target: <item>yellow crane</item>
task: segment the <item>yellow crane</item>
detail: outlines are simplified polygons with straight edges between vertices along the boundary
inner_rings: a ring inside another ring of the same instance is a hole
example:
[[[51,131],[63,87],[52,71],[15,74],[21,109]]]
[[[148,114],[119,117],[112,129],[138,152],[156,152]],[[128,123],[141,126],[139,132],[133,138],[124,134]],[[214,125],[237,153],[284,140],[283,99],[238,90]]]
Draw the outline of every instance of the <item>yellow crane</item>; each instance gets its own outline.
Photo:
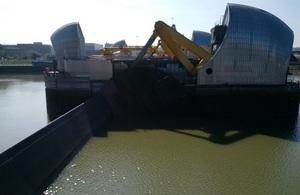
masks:
[[[161,21],[156,21],[155,26],[153,33],[135,60],[132,66],[136,66],[139,62],[144,56],[147,52],[148,48],[150,47],[157,37],[161,37],[160,38],[159,44],[168,55],[170,58],[175,57],[179,59],[187,71],[192,75],[196,75],[198,69],[202,67],[202,65],[208,62],[212,58],[212,54],[207,51],[200,46],[196,44],[178,32],[173,28]],[[185,49],[189,51],[199,58],[199,65],[194,66],[183,52]]]
[[[106,57],[106,59],[113,59],[114,54],[118,52],[120,52],[124,55],[122,56],[131,56],[133,51],[136,51],[137,53],[142,50],[143,47],[137,46],[130,46],[122,47],[124,46],[121,46],[117,47],[110,47],[104,48],[100,50],[100,55],[102,55]],[[154,46],[148,47],[146,52],[148,56],[152,55],[155,53],[158,57],[162,57],[166,54],[165,53],[164,51],[160,51]]]

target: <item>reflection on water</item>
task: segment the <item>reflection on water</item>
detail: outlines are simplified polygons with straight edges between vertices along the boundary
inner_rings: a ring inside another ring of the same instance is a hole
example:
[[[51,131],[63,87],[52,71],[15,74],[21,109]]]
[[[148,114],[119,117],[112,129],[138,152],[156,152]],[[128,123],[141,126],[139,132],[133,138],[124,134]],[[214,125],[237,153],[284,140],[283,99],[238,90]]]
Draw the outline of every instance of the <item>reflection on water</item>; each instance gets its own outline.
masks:
[[[160,119],[152,119],[133,121],[111,121],[106,128],[108,130],[107,137],[93,137],[65,169],[58,178],[47,190],[44,194],[68,194],[72,193],[79,194],[298,194],[300,190],[300,150],[298,118],[292,119],[187,119],[180,118]]]
[[[46,108],[45,90],[45,86],[43,78],[43,75],[0,75],[0,144],[0,153],[4,151],[30,135],[38,130],[44,126],[48,123]]]

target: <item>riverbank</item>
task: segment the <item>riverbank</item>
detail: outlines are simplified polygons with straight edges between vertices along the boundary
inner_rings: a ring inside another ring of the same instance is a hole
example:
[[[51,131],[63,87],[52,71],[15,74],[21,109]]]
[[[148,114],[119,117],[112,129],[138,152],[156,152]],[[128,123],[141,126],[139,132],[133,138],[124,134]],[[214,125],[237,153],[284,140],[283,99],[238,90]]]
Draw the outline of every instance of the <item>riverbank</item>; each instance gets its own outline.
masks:
[[[12,66],[27,65],[32,65],[32,60],[30,59],[1,59],[0,62],[0,66]]]
[[[36,60],[26,59],[16,60],[12,59],[8,60],[7,59],[3,59],[1,60],[0,61],[0,74],[42,74],[44,71],[46,67],[52,67],[52,61],[50,60]]]
[[[300,76],[300,65],[289,65],[289,73],[291,73],[291,74],[296,76]]]
[[[0,74],[43,74],[45,67],[41,66],[33,66],[29,64],[30,65],[24,64],[19,64],[17,65],[1,65],[0,68]]]

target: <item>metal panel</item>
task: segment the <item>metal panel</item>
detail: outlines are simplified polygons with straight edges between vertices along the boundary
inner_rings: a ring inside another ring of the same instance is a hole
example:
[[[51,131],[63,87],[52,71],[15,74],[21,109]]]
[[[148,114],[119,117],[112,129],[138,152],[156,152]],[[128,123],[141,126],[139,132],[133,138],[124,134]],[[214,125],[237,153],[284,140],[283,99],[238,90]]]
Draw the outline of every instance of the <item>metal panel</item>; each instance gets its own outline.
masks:
[[[285,23],[273,15],[263,10],[248,6],[233,4],[228,4],[222,25],[227,26],[227,30],[222,43],[211,60],[198,71],[198,85],[217,84],[230,84],[265,85],[278,85],[285,84],[289,58],[291,54],[293,41],[293,32]],[[212,70],[211,74],[206,73],[209,68]]]
[[[85,46],[85,40],[79,24],[79,23],[75,22],[74,23],[70,23],[63,26],[54,32],[51,36],[51,40],[56,56],[58,63],[58,70],[60,71],[64,71],[63,67],[62,67],[64,58],[65,59],[84,59],[86,55]]]
[[[110,79],[113,75],[113,66],[111,62],[107,60],[103,59],[104,60],[98,59],[100,60],[95,59],[93,60],[65,60],[64,63],[64,70],[74,76],[78,76],[83,75],[87,76],[92,80],[106,80]]]
[[[203,46],[210,45],[211,43],[211,34],[206,32],[200,31],[198,31],[194,30],[192,34],[192,38],[191,40],[195,43],[201,46]]]

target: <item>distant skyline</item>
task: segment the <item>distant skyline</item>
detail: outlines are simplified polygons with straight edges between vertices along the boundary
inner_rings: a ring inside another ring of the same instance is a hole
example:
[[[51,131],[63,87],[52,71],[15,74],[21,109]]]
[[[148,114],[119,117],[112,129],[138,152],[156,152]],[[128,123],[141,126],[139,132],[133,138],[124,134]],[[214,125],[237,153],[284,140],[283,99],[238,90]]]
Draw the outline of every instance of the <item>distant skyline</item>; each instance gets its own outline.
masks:
[[[220,21],[225,11],[227,3],[234,3],[248,5],[262,9],[276,16],[288,25],[294,31],[294,47],[300,47],[300,22],[299,18],[300,0],[275,0],[271,1],[267,0],[234,0],[230,1],[220,0],[188,0],[184,1],[170,0],[97,0],[82,1],[76,0],[70,1],[54,0],[50,1],[32,0],[10,0],[10,1],[0,1],[0,44],[11,44],[41,42],[44,44],[51,44],[50,37],[55,30],[68,23],[73,22],[79,22],[85,38],[85,43],[98,43],[103,45],[107,42],[112,43],[125,39],[128,45],[144,45],[152,33],[156,21],[161,20],[170,25],[175,24],[178,32],[185,35],[187,38],[191,38],[193,30],[197,30],[209,32],[212,27]]]

